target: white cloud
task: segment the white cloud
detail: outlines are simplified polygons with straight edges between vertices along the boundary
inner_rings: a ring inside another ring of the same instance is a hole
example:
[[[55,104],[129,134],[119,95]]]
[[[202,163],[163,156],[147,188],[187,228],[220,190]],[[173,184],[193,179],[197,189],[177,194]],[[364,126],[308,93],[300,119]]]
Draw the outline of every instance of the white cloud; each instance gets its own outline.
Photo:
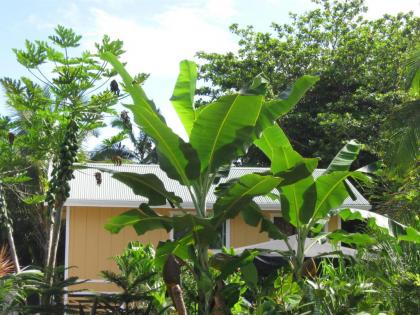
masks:
[[[216,20],[225,19],[235,13],[233,7],[225,4],[219,11],[215,9],[220,0],[211,0],[202,8],[195,6],[174,6],[153,16],[152,23],[142,23],[141,19],[137,20],[124,18],[99,9],[92,9],[91,11],[95,24],[94,29],[97,34],[107,34],[114,38],[118,38],[124,41],[124,46],[127,52],[124,58],[129,62],[129,68],[150,73],[156,76],[171,76],[178,71],[178,64],[181,59],[193,58],[195,53],[200,50],[223,52],[236,49],[236,45],[226,25],[218,25],[213,22]]]
[[[368,8],[368,12],[365,14],[366,18],[371,19],[376,19],[381,17],[385,14],[389,14],[394,15],[400,12],[406,13],[412,10],[416,15],[420,15],[420,0],[400,0],[396,1],[392,0],[366,0],[365,3]]]

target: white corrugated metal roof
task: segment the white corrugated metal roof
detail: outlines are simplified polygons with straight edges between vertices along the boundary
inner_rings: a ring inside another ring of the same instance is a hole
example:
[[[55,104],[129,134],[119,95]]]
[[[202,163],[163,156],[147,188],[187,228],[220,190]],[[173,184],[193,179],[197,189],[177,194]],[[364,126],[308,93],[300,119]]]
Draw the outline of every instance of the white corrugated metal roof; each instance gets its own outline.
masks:
[[[112,178],[110,173],[102,172],[102,184],[97,186],[94,174],[98,171],[95,169],[78,169],[74,171],[75,178],[70,183],[71,190],[70,195],[66,202],[67,206],[82,206],[136,207],[143,202],[147,202],[147,198],[142,197],[134,194],[131,189],[122,183]],[[111,164],[90,163],[85,166],[93,167],[106,168],[114,171],[127,172],[133,172],[141,174],[152,173],[159,177],[165,185],[166,189],[173,192],[183,200],[183,207],[193,209],[192,200],[186,187],[178,184],[178,182],[168,178],[158,165],[132,164],[124,164],[120,166],[115,166]],[[269,168],[251,167],[232,167],[228,177],[221,180],[221,183],[233,178],[237,178],[245,174],[266,172]],[[366,209],[370,208],[368,201],[350,184],[351,188],[356,196],[356,201],[348,197],[344,202],[343,207]],[[279,209],[278,201],[275,201],[267,197],[257,197],[253,200],[258,203],[262,209]],[[208,207],[211,208],[216,199],[214,192],[214,184],[210,190],[208,201]],[[314,173],[315,177],[319,176],[325,170],[321,169],[317,169]]]

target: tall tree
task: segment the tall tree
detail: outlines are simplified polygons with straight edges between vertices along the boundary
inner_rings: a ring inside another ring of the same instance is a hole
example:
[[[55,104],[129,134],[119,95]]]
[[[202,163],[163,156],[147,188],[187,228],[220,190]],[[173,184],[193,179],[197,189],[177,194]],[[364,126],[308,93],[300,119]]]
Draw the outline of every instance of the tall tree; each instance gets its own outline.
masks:
[[[43,199],[37,200],[36,206],[46,219],[45,266],[47,283],[53,282],[63,211],[63,205],[69,194],[68,182],[72,177],[71,167],[76,160],[80,145],[88,133],[97,128],[103,126],[102,120],[104,112],[113,113],[112,106],[118,101],[118,96],[104,87],[114,72],[106,69],[108,65],[89,52],[84,52],[72,57],[82,38],[72,30],[59,25],[48,41],[25,42],[25,50],[14,50],[18,61],[40,82],[36,83],[23,76],[19,81],[8,78],[0,80],[7,95],[7,103],[14,112],[12,119],[15,125],[16,139],[24,138],[26,146],[22,149],[30,158],[28,162],[37,166],[38,170],[36,174],[38,186],[34,191],[39,195],[44,195]],[[117,55],[121,54],[122,41],[111,42],[108,37],[104,37],[103,42],[97,46],[98,50],[107,49]],[[44,63],[53,69],[48,73],[42,70]],[[49,303],[49,297],[45,297],[44,303]],[[48,205],[44,207],[44,200]],[[8,168],[6,163],[3,167]]]
[[[342,145],[344,140],[354,138],[367,145],[366,149],[377,155],[385,139],[378,137],[381,127],[393,109],[409,97],[401,88],[405,83],[402,75],[402,65],[408,50],[413,46],[420,33],[420,19],[412,14],[387,15],[372,21],[363,18],[363,13],[367,10],[362,0],[333,1],[327,0],[315,0],[319,7],[302,15],[290,14],[291,23],[283,25],[272,23],[272,32],[258,32],[251,26],[242,29],[236,24],[231,26],[231,31],[239,37],[239,53],[218,54],[209,52],[199,52],[197,56],[201,59],[200,76],[207,84],[200,91],[203,101],[214,98],[224,92],[238,89],[261,71],[266,75],[274,91],[281,91],[290,86],[293,81],[304,73],[320,75],[320,80],[314,90],[307,94],[299,106],[281,119],[281,125],[289,136],[294,147],[305,156],[318,156],[322,158],[320,165],[325,167]],[[252,150],[243,162],[255,165],[265,161]],[[368,154],[364,158],[371,159]]]

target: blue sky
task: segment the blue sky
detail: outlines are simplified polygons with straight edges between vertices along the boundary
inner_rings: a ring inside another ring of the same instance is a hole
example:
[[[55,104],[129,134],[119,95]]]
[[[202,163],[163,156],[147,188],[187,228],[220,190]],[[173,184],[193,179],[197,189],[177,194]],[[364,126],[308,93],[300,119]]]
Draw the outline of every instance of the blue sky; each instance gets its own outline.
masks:
[[[228,28],[233,22],[242,25],[253,25],[257,30],[268,31],[271,22],[284,23],[288,21],[288,12],[301,13],[315,7],[311,0],[195,0],[75,0],[71,1],[55,0],[3,1],[0,16],[3,25],[0,31],[0,77],[7,76],[17,78],[22,75],[28,75],[25,69],[17,63],[11,49],[23,47],[24,39],[38,39],[45,40],[57,24],[71,27],[84,36],[82,48],[89,49],[106,34],[124,41],[127,52],[124,58],[128,63],[129,70],[133,73],[143,72],[152,73],[145,86],[148,96],[154,100],[168,118],[169,124],[180,133],[179,123],[174,116],[169,100],[177,74],[179,61],[183,59],[194,59],[194,55],[197,51],[218,52],[236,51],[237,47],[237,38],[230,33]],[[407,12],[413,10],[416,14],[420,14],[420,0],[366,0],[369,10],[366,18],[376,18],[385,13]],[[2,90],[0,96],[0,113],[5,114],[5,99]],[[99,140],[91,138],[88,147],[94,146]],[[110,131],[105,130],[103,136],[109,135]]]

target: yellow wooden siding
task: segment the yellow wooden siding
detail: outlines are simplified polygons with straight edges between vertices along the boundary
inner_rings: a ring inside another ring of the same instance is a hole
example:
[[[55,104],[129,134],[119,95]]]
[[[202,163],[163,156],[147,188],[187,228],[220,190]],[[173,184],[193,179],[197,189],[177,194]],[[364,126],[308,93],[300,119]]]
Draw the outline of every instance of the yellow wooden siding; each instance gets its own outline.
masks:
[[[169,234],[164,230],[158,230],[149,232],[141,236],[137,236],[133,228],[129,227],[122,230],[117,234],[112,234],[103,228],[109,218],[127,210],[126,208],[97,207],[71,207],[70,214],[68,260],[70,267],[75,266],[69,270],[69,276],[76,276],[82,279],[100,280],[100,270],[107,270],[118,271],[116,266],[111,257],[122,253],[130,241],[138,240],[144,244],[151,244],[156,246],[159,241],[169,239]],[[230,220],[230,247],[241,247],[268,241],[270,240],[267,233],[260,233],[260,227],[253,227],[246,224],[241,216]],[[110,284],[104,283],[90,283],[92,282],[77,286],[81,289],[88,289],[96,291],[114,291],[118,288]],[[328,224],[328,231],[336,230],[339,226],[339,218],[336,216],[331,218]],[[280,214],[279,211],[265,211],[267,217],[272,218]],[[158,209],[157,211],[162,214],[171,215],[170,209]]]
[[[117,271],[117,267],[110,257],[121,254],[129,242],[137,240],[145,244],[151,244],[156,246],[159,241],[168,239],[168,233],[164,230],[155,230],[138,237],[133,228],[129,227],[124,229],[118,234],[112,234],[104,229],[105,222],[110,218],[128,209],[123,208],[81,207],[71,207],[70,214],[68,260],[69,267],[74,267],[69,270],[69,276],[77,276],[81,279],[100,279],[100,270],[107,270]],[[168,211],[164,209],[159,211],[161,214]]]
[[[328,224],[328,231],[331,232],[336,230],[340,228],[340,221],[339,216],[332,216],[329,221]]]
[[[268,241],[270,240],[267,233],[260,233],[260,226],[254,227],[247,224],[245,222],[241,216],[237,216],[236,218],[230,220],[230,247],[241,247]],[[267,213],[267,217],[271,214]]]

